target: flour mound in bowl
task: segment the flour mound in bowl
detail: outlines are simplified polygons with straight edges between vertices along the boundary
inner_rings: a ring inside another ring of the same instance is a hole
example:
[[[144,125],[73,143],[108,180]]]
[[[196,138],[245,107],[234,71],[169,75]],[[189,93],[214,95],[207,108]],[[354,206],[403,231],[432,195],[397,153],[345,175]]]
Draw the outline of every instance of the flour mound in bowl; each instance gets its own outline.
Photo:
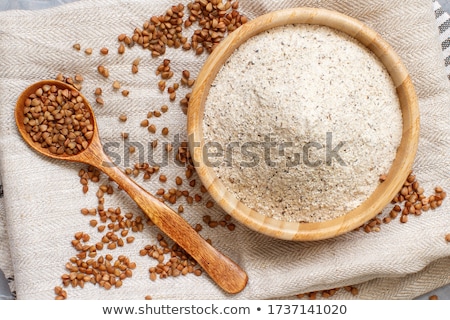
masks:
[[[203,127],[208,165],[212,166],[227,190],[248,207],[266,216],[286,221],[307,222],[317,222],[336,218],[354,209],[367,199],[379,184],[379,175],[387,173],[395,158],[402,134],[402,117],[399,100],[393,82],[385,68],[375,55],[356,40],[341,32],[324,26],[298,24],[274,28],[252,37],[238,48],[221,68],[213,82],[205,103]]]

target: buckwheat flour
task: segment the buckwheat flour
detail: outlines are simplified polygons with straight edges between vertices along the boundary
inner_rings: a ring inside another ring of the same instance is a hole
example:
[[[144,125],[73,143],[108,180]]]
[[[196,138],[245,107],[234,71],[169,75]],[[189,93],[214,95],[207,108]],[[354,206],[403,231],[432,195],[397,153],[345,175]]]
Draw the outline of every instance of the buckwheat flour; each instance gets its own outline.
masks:
[[[302,25],[289,25],[268,30],[250,39],[235,51],[217,74],[206,101],[204,119],[204,134],[210,156],[209,161],[227,189],[246,205],[262,214],[281,220],[313,222],[335,218],[360,205],[375,189],[379,183],[379,176],[388,171],[395,157],[402,133],[402,116],[394,85],[383,65],[369,50],[354,39],[340,32],[324,26]]]

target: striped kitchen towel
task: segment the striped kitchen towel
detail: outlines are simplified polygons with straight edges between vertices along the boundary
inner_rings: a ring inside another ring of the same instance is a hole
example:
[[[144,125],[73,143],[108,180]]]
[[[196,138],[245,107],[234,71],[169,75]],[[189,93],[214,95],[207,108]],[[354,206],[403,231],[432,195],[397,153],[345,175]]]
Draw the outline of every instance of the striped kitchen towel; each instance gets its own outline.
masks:
[[[447,75],[450,81],[450,17],[449,13],[444,11],[438,1],[433,1],[434,11],[435,11],[436,21],[438,26],[440,39],[443,53],[446,70]]]

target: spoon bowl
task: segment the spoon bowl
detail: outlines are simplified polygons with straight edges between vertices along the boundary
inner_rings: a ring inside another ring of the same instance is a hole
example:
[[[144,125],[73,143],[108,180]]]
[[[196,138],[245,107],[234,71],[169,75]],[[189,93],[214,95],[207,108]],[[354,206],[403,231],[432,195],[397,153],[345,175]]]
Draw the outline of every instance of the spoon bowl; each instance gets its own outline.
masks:
[[[94,128],[92,137],[90,140],[88,149],[82,151],[74,155],[52,153],[48,148],[41,147],[41,145],[33,140],[26,130],[24,123],[25,116],[23,112],[23,107],[25,106],[25,102],[31,94],[35,93],[37,90],[45,85],[55,86],[59,89],[65,89],[78,92],[73,86],[63,82],[55,80],[44,80],[32,84],[25,89],[21,94],[16,103],[15,114],[16,125],[22,137],[28,144],[32,148],[39,153],[52,158],[62,160],[85,163],[90,164],[90,159],[92,156],[93,149],[100,146],[101,147],[97,124],[92,107],[85,97],[80,92],[79,94],[82,98],[84,102],[84,106],[91,115],[90,120]]]
[[[104,152],[100,139],[96,120],[91,106],[87,99],[73,87],[69,84],[54,80],[44,80],[35,83],[26,88],[18,98],[15,109],[15,118],[17,127],[21,135],[28,145],[37,152],[50,158],[83,163],[91,165],[108,175],[114,181],[129,195],[160,230],[173,240],[195,259],[199,264],[220,287],[228,293],[238,293],[245,288],[248,278],[246,273],[237,264],[221,253],[204,240],[188,223],[175,212],[129,178],[122,170],[118,168]],[[59,89],[75,91],[81,97],[85,107],[90,115],[90,121],[94,131],[88,142],[87,147],[76,154],[70,155],[66,153],[58,154],[53,153],[39,143],[34,141],[26,129],[24,111],[25,104],[29,96],[45,85],[55,86]]]

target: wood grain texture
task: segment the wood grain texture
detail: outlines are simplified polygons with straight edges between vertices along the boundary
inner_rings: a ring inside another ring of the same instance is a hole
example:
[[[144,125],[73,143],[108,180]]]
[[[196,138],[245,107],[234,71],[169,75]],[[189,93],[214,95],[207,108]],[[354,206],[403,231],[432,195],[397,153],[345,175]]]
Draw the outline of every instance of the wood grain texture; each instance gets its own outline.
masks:
[[[188,111],[188,134],[191,153],[197,165],[197,171],[203,183],[217,203],[228,213],[245,225],[254,230],[280,239],[304,241],[311,241],[334,237],[357,228],[375,216],[390,202],[401,187],[411,170],[418,146],[419,130],[419,114],[417,98],[413,85],[406,69],[401,60],[388,43],[376,32],[358,20],[330,10],[313,8],[296,8],[272,12],[257,18],[240,27],[225,39],[210,55],[198,76],[190,99]],[[267,217],[251,209],[236,199],[234,195],[228,192],[211,167],[206,166],[203,160],[203,147],[205,143],[202,126],[205,102],[211,85],[219,70],[234,51],[238,47],[249,38],[265,30],[288,24],[313,24],[327,26],[343,32],[359,41],[374,53],[384,65],[389,73],[397,90],[400,102],[403,120],[403,133],[396,157],[385,181],[381,183],[369,198],[358,207],[342,216],[328,221],[313,223],[299,223],[282,221]]]
[[[86,98],[80,94],[92,115],[91,119],[94,126],[94,134],[87,149],[76,155],[69,156],[52,154],[48,149],[42,148],[39,144],[34,142],[26,131],[23,124],[23,110],[25,102],[29,95],[45,84],[53,85],[63,89],[76,90],[71,86],[65,83],[53,80],[45,80],[33,84],[23,91],[16,104],[15,117],[18,129],[24,140],[37,152],[49,157],[57,159],[88,164],[97,168],[109,176],[131,197],[156,226],[179,245],[196,260],[199,264],[222,289],[229,293],[238,293],[244,289],[248,280],[247,274],[237,264],[210,245],[179,215],[129,178],[123,171],[118,168],[104,152],[100,139],[96,120],[92,109]]]

